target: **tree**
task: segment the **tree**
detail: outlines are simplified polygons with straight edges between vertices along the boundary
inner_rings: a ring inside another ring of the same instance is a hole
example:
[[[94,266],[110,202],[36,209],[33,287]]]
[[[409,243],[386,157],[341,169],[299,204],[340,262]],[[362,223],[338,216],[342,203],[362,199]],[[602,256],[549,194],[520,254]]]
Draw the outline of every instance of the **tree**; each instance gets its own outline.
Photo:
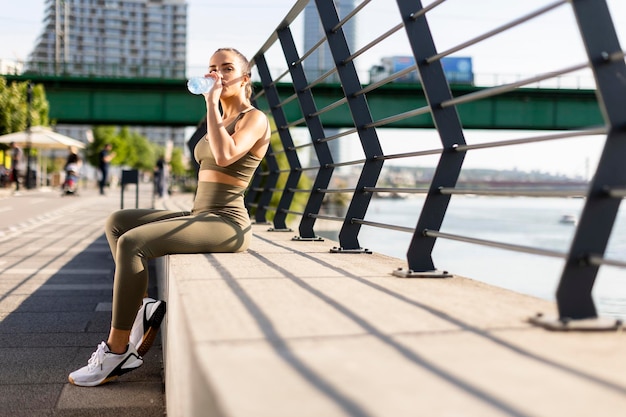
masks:
[[[149,142],[147,138],[131,130],[127,127],[103,126],[96,126],[93,130],[93,140],[88,146],[86,152],[86,157],[90,164],[98,167],[99,161],[99,154],[106,143],[111,143],[115,156],[110,164],[130,167],[142,171],[152,171],[156,163],[157,156],[159,152],[158,146]]]
[[[171,170],[172,174],[179,176],[183,176],[188,174],[188,170],[184,163],[183,158],[183,153],[182,149],[178,148],[173,148],[170,163]]]
[[[95,126],[93,129],[93,141],[88,144],[86,151],[86,160],[92,165],[97,167],[99,164],[99,152],[103,149],[105,144],[110,143],[115,148],[116,156],[112,162],[113,164],[117,164],[117,158],[118,146],[116,146],[118,141],[117,134],[117,128],[114,126]]]
[[[270,140],[272,148],[275,154],[276,163],[281,171],[286,170],[291,168],[284,152],[276,151],[284,148],[278,134],[274,133]],[[300,212],[304,211],[309,195],[306,193],[295,193],[289,209],[292,211]],[[309,190],[312,188],[312,181],[303,174],[299,179],[296,189]],[[275,189],[284,189],[287,181],[287,174],[282,173],[279,177]],[[272,196],[270,206],[274,207],[278,206],[279,201],[281,197],[281,193],[275,192]],[[275,215],[275,211],[267,211],[266,215],[267,221],[272,221]],[[289,224],[295,220],[295,215],[289,213],[286,218],[286,223]],[[272,132],[276,130],[274,118],[270,118],[270,123]],[[262,171],[268,171],[268,165],[264,159],[261,166]],[[251,209],[252,213],[257,209]],[[262,182],[264,184],[265,178]]]
[[[159,152],[158,146],[149,142],[147,138],[134,131],[132,131],[126,127],[123,127],[120,131],[119,135],[122,142],[125,146],[124,149],[123,158],[119,160],[119,164],[143,171],[152,171],[156,163]]]
[[[16,132],[23,131],[27,128],[27,115],[29,106],[27,100],[28,82],[14,82],[9,84],[4,77],[0,77],[0,135]],[[47,126],[49,123],[49,104],[46,98],[44,88],[42,84],[35,84],[32,90],[32,97],[30,108],[31,126]]]

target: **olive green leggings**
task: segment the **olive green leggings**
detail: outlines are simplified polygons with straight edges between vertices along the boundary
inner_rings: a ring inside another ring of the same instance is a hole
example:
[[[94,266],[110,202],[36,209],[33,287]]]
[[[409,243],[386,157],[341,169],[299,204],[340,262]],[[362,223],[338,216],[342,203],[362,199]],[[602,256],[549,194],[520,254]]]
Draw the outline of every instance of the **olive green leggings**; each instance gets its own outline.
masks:
[[[114,281],[112,313],[112,327],[122,330],[130,330],[147,289],[148,277],[147,260],[169,254],[178,254],[224,252],[238,252],[246,250],[249,245],[251,230],[249,217],[243,203],[243,189],[215,183],[200,183],[192,212],[146,209],[130,209],[115,211],[107,220],[105,233],[116,265]]]

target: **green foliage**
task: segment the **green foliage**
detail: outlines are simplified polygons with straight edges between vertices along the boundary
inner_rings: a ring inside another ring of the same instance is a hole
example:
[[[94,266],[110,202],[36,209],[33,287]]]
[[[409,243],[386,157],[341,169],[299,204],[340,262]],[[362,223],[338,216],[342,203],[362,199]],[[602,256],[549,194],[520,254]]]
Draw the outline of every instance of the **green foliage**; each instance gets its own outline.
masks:
[[[182,176],[186,175],[188,172],[184,162],[183,154],[183,150],[179,148],[173,148],[170,163],[171,172],[173,175]]]
[[[27,98],[28,82],[15,82],[8,84],[5,78],[0,77],[0,135],[16,132],[23,131],[27,128],[28,103]],[[49,105],[45,95],[45,91],[42,84],[33,85],[30,108],[31,126],[46,126],[50,123],[48,117],[49,111]]]
[[[277,152],[283,148],[279,135],[276,133],[271,136],[271,147],[275,154],[277,164],[280,170],[286,170],[290,168],[285,152]],[[309,197],[309,193],[295,193],[289,209],[292,211],[303,212]],[[310,190],[312,186],[312,180],[305,175],[301,175],[297,185],[297,189]],[[284,189],[288,177],[288,173],[280,173],[275,189]],[[269,206],[276,207],[278,204],[282,194],[281,192],[274,192]],[[267,211],[265,220],[272,221],[275,215],[275,211]],[[289,213],[286,218],[286,223],[288,224],[294,221],[296,216]],[[269,169],[264,159],[262,163],[262,170],[266,171]],[[270,121],[272,131],[276,131],[275,123],[272,118]]]
[[[309,197],[309,193],[295,193],[289,210],[299,212],[303,212]],[[310,178],[304,175],[301,175],[296,188],[302,190],[310,190],[312,186],[312,182]],[[284,190],[288,175],[286,174],[279,175],[276,188]],[[281,194],[279,193],[274,193],[272,197],[270,205],[276,207],[279,202]],[[288,225],[296,219],[301,217],[290,214],[288,214],[285,221]],[[274,211],[268,213],[268,217],[274,218]],[[284,157],[285,161],[286,163],[286,157]],[[279,166],[283,167],[280,163]]]
[[[95,126],[92,131],[93,135],[93,141],[89,143],[85,151],[87,161],[90,164],[97,167],[99,164],[99,153],[104,147],[105,143],[111,143],[115,152],[117,152],[117,128],[113,126]],[[112,164],[117,163],[113,159]]]
[[[125,166],[143,171],[152,171],[156,163],[160,150],[158,146],[149,142],[147,138],[131,130],[127,127],[103,126],[97,126],[93,128],[93,140],[88,146],[86,150],[86,159],[91,165],[98,166],[99,162],[99,153],[104,148],[105,144],[110,143],[115,156],[110,163],[113,165]]]
[[[128,166],[141,171],[152,171],[156,163],[159,152],[159,147],[156,145],[149,142],[147,138],[133,131],[131,131],[126,127],[121,129],[120,134],[123,141],[126,145],[124,154],[125,158],[119,162],[122,165]]]

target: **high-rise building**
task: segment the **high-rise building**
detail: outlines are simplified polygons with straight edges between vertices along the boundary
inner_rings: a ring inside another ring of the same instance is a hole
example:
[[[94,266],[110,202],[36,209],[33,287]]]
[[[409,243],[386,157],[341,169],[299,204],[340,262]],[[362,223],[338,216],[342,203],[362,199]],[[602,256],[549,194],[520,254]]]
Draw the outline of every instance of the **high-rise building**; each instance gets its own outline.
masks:
[[[314,50],[303,62],[304,69],[308,82],[314,81],[336,66],[328,46],[326,43]],[[318,43],[324,36],[324,31],[317,10],[315,2],[311,0],[304,10],[304,52],[306,53]],[[344,34],[350,50],[354,52],[356,45],[356,25],[354,17],[343,26]],[[354,8],[354,0],[333,0],[340,19],[345,18]],[[342,156],[340,142],[337,140],[327,142],[330,150],[336,161],[340,160]],[[340,82],[336,73],[326,78],[323,82]],[[326,136],[332,136],[338,133],[339,129],[325,129]],[[315,165],[316,161],[314,155],[311,155],[311,165]]]
[[[186,0],[45,0],[44,28],[29,59],[29,67],[40,72],[76,75],[118,76],[148,76],[176,78],[185,76],[186,51]]]
[[[310,56],[306,58],[303,64],[309,82],[313,81],[335,66],[330,50],[326,43],[323,46],[316,49]],[[313,0],[306,7],[304,13],[304,51],[307,52],[324,37],[324,32],[315,3]],[[353,18],[343,26],[344,34],[349,47],[353,51],[356,45],[356,28],[355,19]],[[334,0],[335,6],[341,19],[345,18],[354,8],[354,0]],[[338,78],[336,74],[326,79],[327,82],[338,82]]]
[[[187,5],[185,0],[45,0],[44,27],[28,60],[27,69],[41,73],[86,76],[185,78],[186,63]],[[164,144],[171,140],[176,144],[184,143],[184,128],[140,128],[133,128],[149,138],[153,142]],[[72,126],[59,126],[58,130],[78,138],[78,131],[83,131],[80,139],[84,139],[84,127]]]

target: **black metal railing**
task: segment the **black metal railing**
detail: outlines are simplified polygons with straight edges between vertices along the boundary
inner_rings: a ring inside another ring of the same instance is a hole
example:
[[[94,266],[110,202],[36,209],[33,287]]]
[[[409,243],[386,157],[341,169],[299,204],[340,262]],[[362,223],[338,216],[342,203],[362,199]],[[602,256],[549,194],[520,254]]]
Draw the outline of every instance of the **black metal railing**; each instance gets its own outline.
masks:
[[[309,1],[299,0],[252,60],[264,87],[254,98],[258,103],[265,101],[275,122],[280,145],[274,144],[266,156],[266,170],[258,172],[245,200],[255,212],[256,222],[264,222],[271,211],[274,230],[287,230],[287,215],[299,218],[297,239],[318,239],[315,230],[316,219],[340,223],[338,252],[366,251],[358,244],[361,226],[390,229],[413,234],[407,250],[407,267],[393,272],[400,277],[446,276],[435,265],[432,254],[436,239],[454,240],[474,245],[482,245],[541,256],[563,258],[565,263],[556,294],[559,317],[553,322],[538,318],[535,323],[554,328],[571,328],[571,323],[599,317],[591,295],[600,266],[626,267],[626,261],[604,257],[620,204],[626,193],[626,84],[626,67],[606,0],[571,0],[547,1],[545,6],[442,51],[437,50],[428,17],[446,1],[436,0],[425,6],[418,0],[387,1],[398,13],[398,23],[358,50],[351,50],[342,28],[370,7],[370,0],[361,1],[349,15],[340,17],[332,0],[314,0],[325,36],[303,54],[299,54],[291,27],[299,21]],[[555,10],[565,8],[570,10],[585,48],[586,60],[524,79],[456,97],[452,95],[441,60],[452,54],[482,43]],[[476,102],[489,97],[501,97],[521,87],[582,71],[590,71],[595,79],[597,96],[606,123],[579,131],[561,132],[476,144],[467,144],[459,109],[464,103]],[[582,197],[584,205],[569,251],[558,251],[448,233],[440,231],[453,196],[470,194],[485,196]],[[466,156],[481,149],[510,148],[531,143],[570,139],[585,135],[601,135],[606,138],[598,166],[587,187],[563,190],[546,189],[531,183],[522,187],[474,187],[458,184]],[[413,71],[417,69],[428,103],[375,121],[368,107],[368,93]],[[379,132],[394,121],[425,115],[432,117],[440,139],[440,147],[420,149],[419,145],[409,152],[385,155],[380,145]],[[390,74],[377,82],[368,84],[358,76],[354,61],[398,35],[403,37],[417,65]],[[424,200],[416,226],[377,223],[365,219],[373,195],[394,192],[423,194]],[[430,157],[439,157],[429,184],[422,187],[397,188],[377,185],[385,162],[390,159]],[[331,143],[347,135],[358,136],[364,158],[338,162]],[[334,65],[315,79],[308,79],[307,59],[316,49],[329,47]],[[345,96],[336,102],[327,103],[314,96],[311,88],[332,76],[341,82]],[[339,132],[326,130],[321,117],[348,110],[354,122],[352,128]],[[351,194],[345,216],[323,213],[323,203],[335,193]],[[330,186],[338,167],[360,167],[355,186],[344,188]],[[311,142],[295,146],[291,130],[295,127],[306,127]],[[301,109],[301,118],[288,121],[282,108],[295,100]],[[304,168],[298,155],[302,148],[308,148],[318,162]],[[280,98],[276,85],[285,82],[293,83],[293,95]],[[293,209],[296,195],[303,192],[309,195],[303,210]],[[305,172],[312,178],[312,187],[306,190],[298,189],[297,183]],[[278,67],[284,58],[284,71],[273,79],[270,69]],[[280,177],[287,175],[284,186],[276,187]],[[286,159],[288,166],[281,166],[279,158]]]

